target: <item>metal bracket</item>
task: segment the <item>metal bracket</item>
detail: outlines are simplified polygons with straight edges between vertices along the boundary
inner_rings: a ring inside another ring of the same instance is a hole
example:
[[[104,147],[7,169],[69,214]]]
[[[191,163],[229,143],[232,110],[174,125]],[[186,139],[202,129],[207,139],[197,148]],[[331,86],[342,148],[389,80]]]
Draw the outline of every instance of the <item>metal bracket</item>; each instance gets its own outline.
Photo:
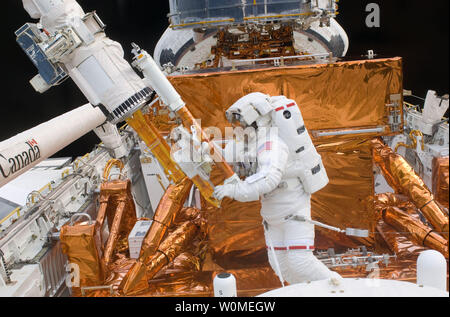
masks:
[[[4,258],[4,254],[0,249],[0,273],[3,277],[6,284],[10,284],[12,282],[10,276],[11,278],[11,272],[8,268],[6,264],[6,262]]]
[[[81,291],[83,298],[86,294],[86,291],[91,291],[107,289],[108,290],[109,288],[110,294],[111,295],[113,295],[114,294],[113,287],[112,285],[108,285],[104,286],[99,286],[85,287],[81,287]]]
[[[392,94],[390,97],[390,103],[386,104],[388,120],[388,123],[390,127],[391,132],[399,132],[401,131],[402,119],[401,114],[402,116],[402,106],[401,102],[402,96],[401,94]]]

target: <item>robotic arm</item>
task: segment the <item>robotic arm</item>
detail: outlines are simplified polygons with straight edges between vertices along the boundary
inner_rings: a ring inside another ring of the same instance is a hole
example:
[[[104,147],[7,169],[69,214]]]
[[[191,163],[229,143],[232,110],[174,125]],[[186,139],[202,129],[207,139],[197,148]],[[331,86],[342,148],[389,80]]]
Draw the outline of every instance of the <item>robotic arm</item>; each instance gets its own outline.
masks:
[[[104,32],[105,26],[95,12],[86,14],[75,0],[22,0],[25,9],[32,18],[39,19],[39,23],[28,23],[21,27],[16,33],[18,43],[37,68],[39,73],[30,82],[37,91],[42,93],[70,77],[80,89],[90,102],[90,107],[103,114],[107,120],[90,126],[102,140],[105,145],[110,147],[118,157],[125,156],[127,149],[123,146],[115,124],[126,120],[146,143],[174,181],[182,179],[187,173],[195,174],[193,181],[208,201],[218,204],[210,195],[213,191],[210,181],[196,166],[190,166],[182,172],[170,156],[170,148],[158,131],[144,118],[140,109],[147,105],[157,93],[161,101],[173,112],[178,114],[185,126],[189,126],[195,130],[200,142],[208,140],[185,105],[182,99],[148,53],[133,44],[134,61],[132,65],[142,72],[145,78],[141,78],[124,58],[123,48],[120,44],[109,39]],[[214,163],[228,179],[236,176],[210,141]]]

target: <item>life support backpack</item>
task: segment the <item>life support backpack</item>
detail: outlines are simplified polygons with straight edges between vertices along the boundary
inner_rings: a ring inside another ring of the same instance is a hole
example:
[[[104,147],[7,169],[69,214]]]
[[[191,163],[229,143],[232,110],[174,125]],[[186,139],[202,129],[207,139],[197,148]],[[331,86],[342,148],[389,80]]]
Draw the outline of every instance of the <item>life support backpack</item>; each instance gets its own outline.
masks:
[[[272,115],[272,126],[278,128],[278,136],[288,145],[290,153],[289,157],[291,169],[286,170],[286,175],[299,178],[303,185],[305,192],[312,194],[324,188],[329,183],[329,179],[322,161],[321,157],[317,151],[308,133],[300,110],[296,102],[283,96],[271,98],[271,103],[274,108]]]

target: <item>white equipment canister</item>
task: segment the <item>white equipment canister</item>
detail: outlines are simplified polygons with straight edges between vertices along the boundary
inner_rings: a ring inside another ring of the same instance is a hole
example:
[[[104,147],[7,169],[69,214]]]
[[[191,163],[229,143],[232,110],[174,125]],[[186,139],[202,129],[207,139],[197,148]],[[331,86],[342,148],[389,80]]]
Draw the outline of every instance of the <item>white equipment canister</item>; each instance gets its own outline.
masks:
[[[236,280],[234,276],[232,274],[228,273],[220,273],[215,277],[213,282],[214,292],[214,296],[217,297],[237,297],[237,293]]]
[[[418,258],[417,263],[417,284],[420,285],[431,287],[445,291],[447,290],[447,263],[445,258],[440,252],[433,250],[428,250],[421,253]]]

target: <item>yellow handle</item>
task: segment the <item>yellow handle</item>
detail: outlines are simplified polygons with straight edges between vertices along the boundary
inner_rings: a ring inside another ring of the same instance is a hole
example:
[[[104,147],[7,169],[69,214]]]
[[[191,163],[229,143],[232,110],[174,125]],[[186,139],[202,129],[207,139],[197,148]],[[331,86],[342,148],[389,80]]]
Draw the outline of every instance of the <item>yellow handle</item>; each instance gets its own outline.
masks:
[[[120,170],[121,173],[123,171],[124,165],[122,161],[117,159],[110,159],[105,166],[104,170],[103,177],[104,180],[108,180],[111,169],[114,166],[118,167]]]

